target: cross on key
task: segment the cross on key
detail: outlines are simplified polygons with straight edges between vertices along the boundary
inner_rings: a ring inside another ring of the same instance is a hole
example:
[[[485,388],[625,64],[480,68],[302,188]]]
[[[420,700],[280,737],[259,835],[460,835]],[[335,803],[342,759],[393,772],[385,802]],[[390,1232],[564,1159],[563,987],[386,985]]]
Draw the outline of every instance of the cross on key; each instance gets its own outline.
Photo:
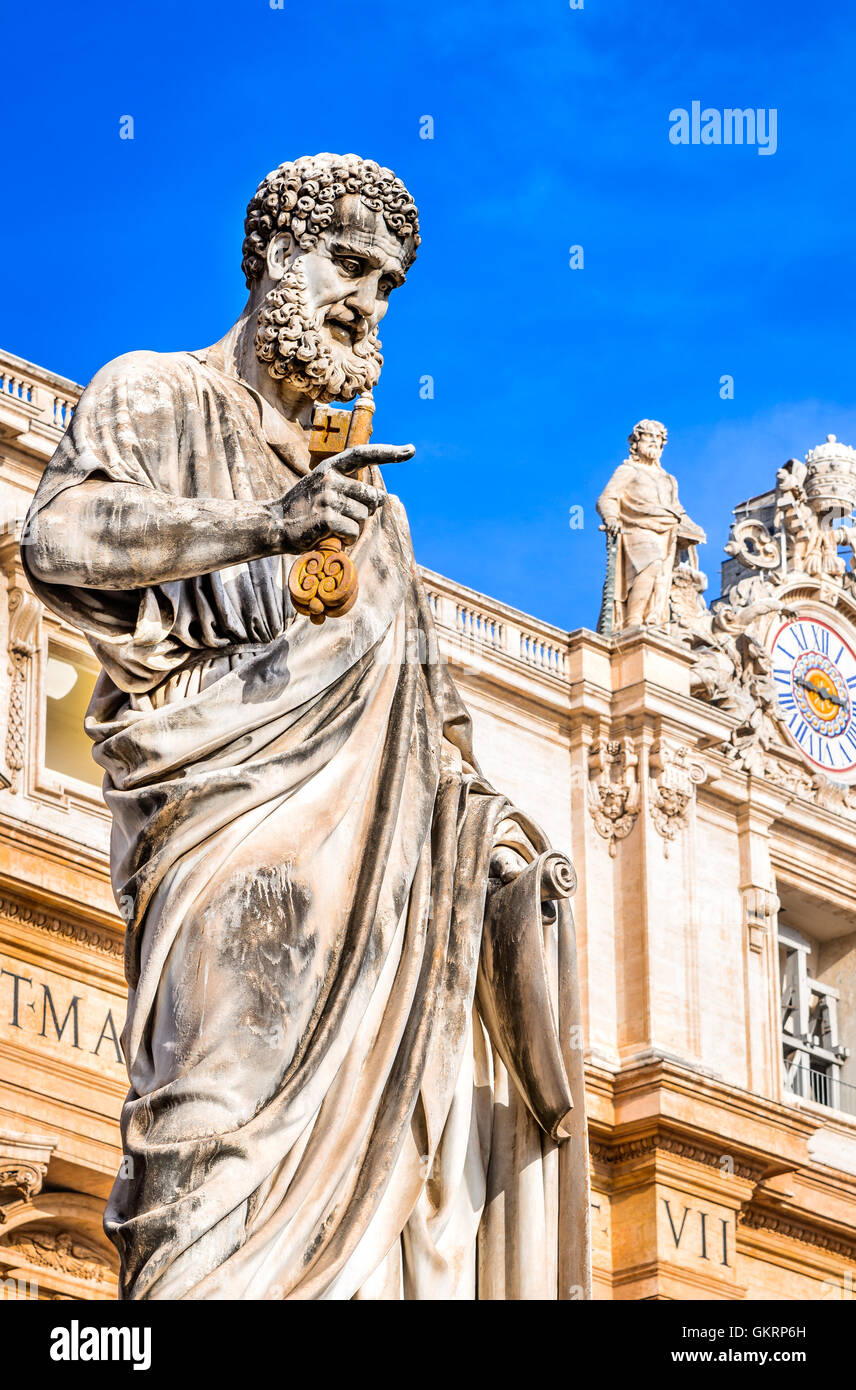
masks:
[[[343,434],[342,427],[333,423],[333,417],[328,413],[321,424],[315,426],[316,430],[324,430],[319,442],[327,444],[332,434]]]
[[[351,419],[351,412],[336,408],[328,409],[316,408],[312,424],[309,441],[310,452],[316,462],[325,457],[340,452],[346,447]]]

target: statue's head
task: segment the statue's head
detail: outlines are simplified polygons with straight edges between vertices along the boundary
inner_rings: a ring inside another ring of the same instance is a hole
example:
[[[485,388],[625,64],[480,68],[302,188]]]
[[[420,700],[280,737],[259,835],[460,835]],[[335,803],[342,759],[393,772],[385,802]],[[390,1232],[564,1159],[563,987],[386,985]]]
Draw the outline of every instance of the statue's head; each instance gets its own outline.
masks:
[[[262,182],[247,209],[242,263],[257,319],[256,353],[274,379],[284,380],[315,400],[349,400],[377,383],[382,363],[377,330],[393,290],[402,284],[420,243],[417,208],[403,183],[388,169],[354,155],[319,154],[283,163]]]
[[[637,423],[628,438],[631,460],[651,464],[658,463],[667,441],[667,429],[661,422],[645,418]]]

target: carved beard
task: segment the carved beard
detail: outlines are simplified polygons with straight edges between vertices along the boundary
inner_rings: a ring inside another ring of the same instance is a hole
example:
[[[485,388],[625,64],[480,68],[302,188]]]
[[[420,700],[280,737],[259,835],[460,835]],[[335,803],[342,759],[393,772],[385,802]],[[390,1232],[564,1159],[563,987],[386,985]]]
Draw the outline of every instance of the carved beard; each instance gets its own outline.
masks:
[[[376,329],[349,349],[341,345],[335,354],[322,339],[320,330],[330,305],[312,313],[308,303],[308,282],[298,260],[285,274],[277,287],[268,292],[258,313],[255,346],[257,356],[274,379],[286,381],[314,399],[326,403],[336,400],[349,401],[359,394],[373,388],[378,382],[383,361]]]

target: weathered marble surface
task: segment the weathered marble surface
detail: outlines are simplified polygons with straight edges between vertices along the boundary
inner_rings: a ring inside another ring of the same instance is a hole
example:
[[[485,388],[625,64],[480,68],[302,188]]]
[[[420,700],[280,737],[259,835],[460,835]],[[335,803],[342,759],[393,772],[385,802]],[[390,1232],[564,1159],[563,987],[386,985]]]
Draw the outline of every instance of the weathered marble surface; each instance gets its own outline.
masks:
[[[318,156],[273,171],[249,206],[244,264],[251,296],[240,320],[219,344],[201,353],[132,353],[106,366],[88,387],[32,504],[22,553],[34,589],[48,606],[84,630],[104,667],[86,720],[113,817],[113,887],[127,920],[129,1007],[123,1042],[132,1086],[122,1115],[126,1162],[113,1190],[105,1224],[121,1255],[126,1298],[568,1298],[588,1295],[588,1203],[583,1092],[570,884],[536,826],[482,778],[471,746],[469,719],[436,652],[430,610],[415,568],[405,514],[374,466],[410,457],[410,447],[369,446],[323,476],[310,471],[306,439],[315,401],[350,400],[376,383],[381,361],[377,327],[419,244],[415,207],[391,173],[354,157]],[[293,557],[330,532],[348,542],[360,575],[360,600],[347,615],[317,626],[292,611],[286,579]]]

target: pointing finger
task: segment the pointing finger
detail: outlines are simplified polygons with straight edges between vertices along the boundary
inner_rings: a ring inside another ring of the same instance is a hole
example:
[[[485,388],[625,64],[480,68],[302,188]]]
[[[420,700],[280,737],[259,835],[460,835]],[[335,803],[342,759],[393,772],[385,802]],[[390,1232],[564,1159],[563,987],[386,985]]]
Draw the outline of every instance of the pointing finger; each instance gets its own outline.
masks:
[[[346,474],[368,466],[375,466],[394,462],[405,461],[413,457],[415,450],[415,445],[394,446],[383,444],[369,444],[354,446],[331,458],[327,464],[321,467],[334,467],[339,471]]]

